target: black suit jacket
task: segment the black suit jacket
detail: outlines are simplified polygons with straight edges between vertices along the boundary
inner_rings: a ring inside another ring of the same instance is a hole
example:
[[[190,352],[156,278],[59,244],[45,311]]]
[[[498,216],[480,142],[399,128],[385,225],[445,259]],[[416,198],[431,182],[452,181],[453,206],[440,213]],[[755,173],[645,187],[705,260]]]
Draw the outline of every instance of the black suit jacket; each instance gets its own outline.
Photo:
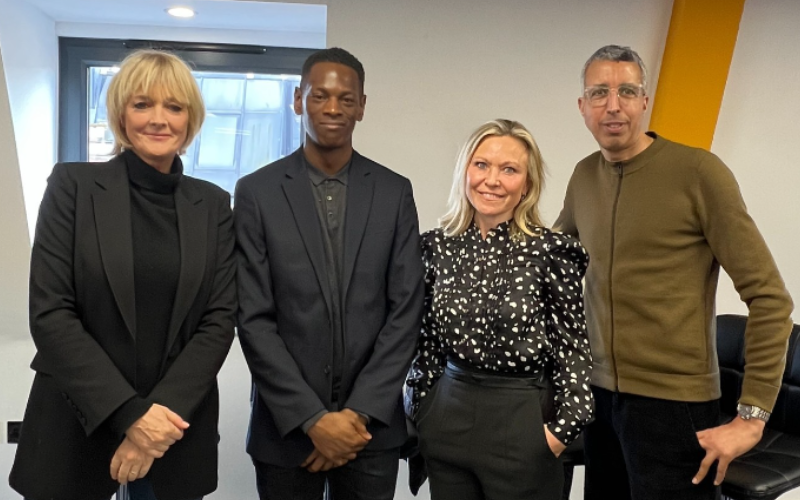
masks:
[[[256,460],[287,467],[299,465],[314,449],[311,440],[302,431],[301,424],[321,410],[336,410],[331,400],[331,373],[333,342],[330,302],[322,230],[301,150],[242,178],[237,185],[235,200],[239,294],[238,334],[254,380],[253,404],[247,450]],[[402,445],[407,437],[401,399],[402,384],[414,352],[421,321],[423,288],[417,213],[409,180],[354,152],[348,176],[342,282],[345,349],[340,404],[371,417],[368,428],[373,437],[367,449],[385,449]]]
[[[54,168],[40,209],[31,258],[30,299],[30,328],[38,351],[31,366],[36,371],[10,481],[13,488],[32,500],[55,498],[83,500],[111,495],[118,485],[110,478],[110,462],[125,429],[114,429],[108,417],[134,395],[136,319],[134,299],[133,254],[129,181],[124,159],[117,157],[106,163],[59,164]],[[171,408],[191,424],[185,435],[154,463],[149,475],[159,499],[195,497],[214,491],[217,482],[218,400],[216,377],[233,339],[236,302],[233,227],[228,193],[209,183],[183,176],[174,194],[179,232],[181,267],[159,382],[148,396],[151,401]]]

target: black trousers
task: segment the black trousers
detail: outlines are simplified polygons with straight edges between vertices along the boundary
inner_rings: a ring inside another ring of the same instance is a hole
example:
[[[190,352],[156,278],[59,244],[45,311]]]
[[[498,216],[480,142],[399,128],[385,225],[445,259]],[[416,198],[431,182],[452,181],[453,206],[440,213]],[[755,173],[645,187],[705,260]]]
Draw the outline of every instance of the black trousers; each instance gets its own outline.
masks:
[[[153,490],[151,481],[146,477],[133,482],[128,483],[127,494],[127,499],[117,499],[120,500],[158,500]],[[200,497],[195,500],[202,500],[203,497]]]
[[[542,404],[550,396],[547,391],[538,387],[513,388],[490,386],[454,378],[448,369],[422,403],[417,420],[420,442],[420,450],[426,462],[432,500],[560,500],[563,482],[563,465],[553,454],[546,442]]]
[[[720,414],[718,401],[694,403],[664,400],[615,392],[593,387],[595,402],[595,421],[584,430],[586,467],[585,486],[585,500],[674,500],[710,500],[720,498],[720,489],[712,484],[717,468],[713,466],[702,483],[696,486],[691,482],[705,455],[695,432],[719,425]]]
[[[395,491],[400,457],[398,447],[390,450],[362,450],[355,459],[340,467],[334,468],[326,472],[313,473],[301,467],[282,467],[254,461],[257,487],[260,500],[322,500],[327,487],[329,500],[393,500]]]
[[[119,490],[116,494],[100,500],[128,500],[158,500],[153,491],[151,482],[149,478],[143,478],[127,484],[127,486],[124,490],[124,492]],[[195,500],[202,500],[202,496]],[[30,500],[26,498],[23,500]]]
[[[142,478],[128,484],[124,492],[119,491],[114,495],[100,500],[128,500],[158,500],[153,491],[150,479],[146,478]],[[202,496],[195,500],[202,500]],[[26,497],[24,500],[28,500]]]

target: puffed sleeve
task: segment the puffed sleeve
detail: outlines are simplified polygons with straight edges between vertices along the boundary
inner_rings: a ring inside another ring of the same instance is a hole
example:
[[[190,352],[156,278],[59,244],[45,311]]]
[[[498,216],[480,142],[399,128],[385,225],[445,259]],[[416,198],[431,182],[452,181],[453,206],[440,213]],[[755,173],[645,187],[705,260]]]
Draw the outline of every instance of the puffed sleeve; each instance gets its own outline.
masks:
[[[588,266],[588,254],[576,238],[558,233],[549,233],[548,246],[549,263],[547,276],[545,281],[549,291],[546,333],[552,349],[551,353],[553,370],[552,381],[555,387],[556,418],[547,424],[554,436],[567,445],[577,438],[582,429],[591,419],[593,412],[593,398],[590,385],[592,363],[586,328],[582,288],[582,279]]]
[[[439,378],[443,372],[445,363],[445,355],[443,351],[440,337],[436,329],[432,307],[434,288],[437,273],[436,258],[439,243],[443,237],[441,230],[433,230],[423,233],[421,238],[422,254],[424,269],[424,286],[425,292],[422,327],[417,344],[417,350],[407,377],[404,401],[405,410],[408,417],[415,419],[420,403]]]

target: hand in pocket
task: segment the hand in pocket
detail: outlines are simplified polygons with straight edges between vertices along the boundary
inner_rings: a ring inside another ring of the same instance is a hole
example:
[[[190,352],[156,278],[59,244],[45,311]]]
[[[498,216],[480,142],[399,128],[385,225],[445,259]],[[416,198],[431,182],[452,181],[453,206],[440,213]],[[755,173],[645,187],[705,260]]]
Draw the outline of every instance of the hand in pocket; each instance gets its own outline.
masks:
[[[566,449],[566,445],[565,445],[554,436],[549,429],[545,423],[544,430],[547,443],[550,449],[557,459],[562,452]]]

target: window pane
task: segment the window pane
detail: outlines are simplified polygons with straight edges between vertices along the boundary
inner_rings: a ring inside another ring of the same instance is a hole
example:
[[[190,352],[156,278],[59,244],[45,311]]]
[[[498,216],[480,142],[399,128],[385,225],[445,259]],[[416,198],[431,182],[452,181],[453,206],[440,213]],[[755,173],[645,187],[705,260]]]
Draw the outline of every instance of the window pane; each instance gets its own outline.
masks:
[[[282,157],[281,150],[282,135],[280,132],[282,128],[280,114],[247,114],[245,118],[243,127],[241,151],[241,175],[245,175],[265,165]]]
[[[196,138],[189,147],[184,155],[181,155],[181,159],[184,167],[184,173],[195,176],[194,171],[195,164],[195,160],[197,156],[197,146],[199,142]]]
[[[102,67],[93,67],[89,69],[88,80],[89,84],[88,93],[88,115],[89,127],[87,136],[88,142],[89,161],[106,161],[112,157],[113,141],[113,136],[107,124],[107,116],[106,99],[108,86],[113,76],[116,72],[116,68]]]
[[[245,82],[242,76],[238,75],[230,75],[234,78],[208,77],[198,78],[201,82],[201,91],[205,101],[206,108],[209,110],[240,110],[242,106]]]
[[[252,79],[247,81],[247,87],[246,110],[251,111],[256,111],[275,110],[279,109],[283,103],[281,80],[266,79],[258,80]]]
[[[207,115],[199,139],[199,157],[196,169],[235,169],[236,157],[236,142],[239,131],[239,115]]]
[[[298,149],[302,143],[304,137],[301,122],[301,117],[292,113],[290,120],[293,126],[291,126],[288,134],[291,138],[291,143],[284,150],[284,155],[285,155]]]

